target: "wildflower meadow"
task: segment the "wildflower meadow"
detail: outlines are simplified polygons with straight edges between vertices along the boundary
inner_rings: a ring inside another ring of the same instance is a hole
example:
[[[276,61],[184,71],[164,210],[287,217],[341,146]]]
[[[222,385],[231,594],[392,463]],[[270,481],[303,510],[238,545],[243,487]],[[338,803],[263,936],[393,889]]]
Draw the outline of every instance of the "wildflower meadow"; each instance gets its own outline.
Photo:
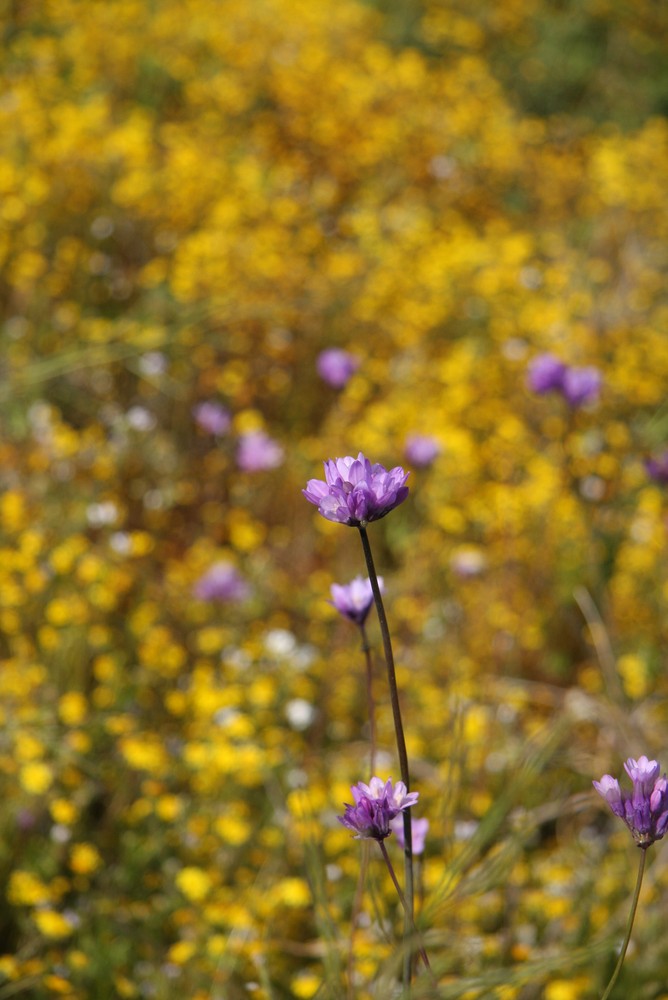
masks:
[[[668,489],[668,6],[655,0],[363,0],[17,0],[1,5],[0,147],[0,1000],[310,1000],[668,1000]]]

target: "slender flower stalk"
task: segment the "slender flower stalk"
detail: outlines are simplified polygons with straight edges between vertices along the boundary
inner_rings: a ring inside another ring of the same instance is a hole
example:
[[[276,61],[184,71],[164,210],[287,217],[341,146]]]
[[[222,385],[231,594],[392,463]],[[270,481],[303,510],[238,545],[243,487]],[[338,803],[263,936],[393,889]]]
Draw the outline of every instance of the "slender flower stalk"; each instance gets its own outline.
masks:
[[[624,962],[631,935],[638,904],[644,873],[646,857],[646,849],[641,850],[638,872],[635,889],[632,901],[624,939],[618,960],[611,978],[601,1000],[608,1000],[611,994]]]
[[[346,585],[331,584],[332,604],[342,616],[357,625],[360,631],[362,652],[365,658],[365,674],[370,740],[370,772],[375,773],[376,751],[377,747],[375,709],[375,702],[373,692],[373,666],[370,647],[365,625],[368,614],[374,603],[373,591],[369,579],[359,576]],[[381,592],[384,588],[383,579],[379,576],[378,581]]]
[[[375,703],[373,692],[373,665],[371,653],[371,648],[368,641],[365,625],[361,623],[360,628],[362,645],[362,649],[365,659],[365,671],[367,703],[369,718],[370,758],[370,769],[373,774],[375,767],[377,751],[377,737]]]
[[[365,525],[360,524],[359,529],[369,578],[373,591],[383,643],[400,769],[401,779],[408,791],[410,788],[410,777],[408,761],[391,639],[372,553]],[[406,941],[411,936],[414,920],[414,889],[412,843],[412,827],[409,807],[403,814],[404,826],[404,852],[405,898],[406,899],[404,932]],[[404,961],[404,980],[406,985],[410,984],[412,964],[411,949],[407,949]]]

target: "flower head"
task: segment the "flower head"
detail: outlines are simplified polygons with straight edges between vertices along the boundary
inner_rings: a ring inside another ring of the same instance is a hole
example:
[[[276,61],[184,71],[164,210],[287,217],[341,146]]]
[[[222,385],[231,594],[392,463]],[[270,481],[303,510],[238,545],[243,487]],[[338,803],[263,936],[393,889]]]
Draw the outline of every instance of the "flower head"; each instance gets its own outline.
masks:
[[[600,393],[602,381],[601,374],[597,368],[592,366],[585,367],[568,367],[564,374],[561,388],[564,396],[569,404],[574,408],[596,400]]]
[[[247,598],[251,592],[248,584],[234,566],[229,563],[222,561],[213,565],[196,583],[193,589],[194,596],[200,600],[210,602],[229,602],[241,601]]]
[[[363,625],[374,602],[374,598],[370,580],[359,576],[346,585],[331,584],[332,604],[342,616],[359,625]],[[381,593],[384,588],[382,578],[378,576],[378,582]]]
[[[337,818],[342,824],[356,833],[356,839],[373,839],[381,841],[391,834],[391,821],[402,812],[417,802],[420,793],[408,793],[405,784],[399,780],[394,787],[390,778],[385,783],[379,777],[372,777],[368,785],[362,782],[350,788],[355,804],[345,804],[345,814]]]
[[[240,469],[247,472],[261,471],[274,468],[282,464],[284,454],[283,449],[279,444],[263,431],[253,431],[241,435],[237,453],[237,464]]]
[[[324,463],[325,481],[313,479],[308,482],[306,488],[302,491],[307,500],[317,506],[320,514],[328,520],[352,526],[359,526],[383,517],[406,499],[409,491],[405,484],[408,474],[399,465],[389,470],[377,463],[373,464],[360,452],[356,459],[350,456],[329,460]]]
[[[527,375],[527,384],[532,391],[539,394],[543,394],[553,390],[562,388],[563,380],[567,367],[559,358],[550,353],[544,353],[536,356],[529,364]]]
[[[648,475],[651,479],[660,484],[668,484],[668,450],[656,457],[647,459],[645,463],[645,467]]]
[[[360,360],[354,355],[342,349],[336,348],[329,348],[320,353],[316,362],[316,367],[319,375],[327,384],[336,389],[343,388],[360,365]]]
[[[208,401],[199,404],[193,408],[193,414],[196,422],[200,428],[206,432],[217,436],[227,433],[231,425],[231,419],[229,411],[224,407],[216,402]]]
[[[405,455],[407,460],[417,467],[429,467],[433,462],[441,452],[441,446],[437,440],[431,435],[413,434],[407,437],[405,445]]]
[[[658,762],[643,755],[637,760],[629,758],[624,765],[625,769],[633,784],[632,792],[621,789],[618,781],[608,774],[604,775],[599,782],[593,782],[595,788],[606,801],[614,814],[621,818],[629,828],[638,846],[645,849],[657,840],[663,838],[668,828],[668,782],[665,776],[660,777],[660,766]]]

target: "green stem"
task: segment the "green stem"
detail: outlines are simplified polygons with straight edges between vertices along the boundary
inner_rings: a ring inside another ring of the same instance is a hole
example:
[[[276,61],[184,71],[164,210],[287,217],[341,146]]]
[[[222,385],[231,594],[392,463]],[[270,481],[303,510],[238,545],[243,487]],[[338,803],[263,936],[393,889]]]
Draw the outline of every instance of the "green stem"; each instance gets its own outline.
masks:
[[[401,777],[406,789],[410,791],[410,779],[408,761],[391,640],[390,634],[371,549],[365,525],[360,524],[359,529],[369,578],[377,611],[383,644],[394,724]],[[405,847],[404,852],[405,890],[406,903],[405,908],[404,936],[407,943],[412,933],[414,910],[414,891],[413,878],[411,809],[405,809],[403,813]],[[404,959],[404,985],[409,996],[412,973],[412,957],[410,948],[406,948]]]
[[[646,855],[646,848],[641,848],[641,855],[635,889],[632,901],[624,940],[617,964],[610,980],[601,1000],[608,1000],[621,970],[630,940],[633,925],[636,913],[644,874]]]
[[[360,626],[362,642],[362,651],[365,657],[366,671],[366,688],[369,718],[370,740],[370,770],[371,776],[375,774],[377,743],[375,709],[375,705],[373,693],[373,670],[371,652],[364,622]]]

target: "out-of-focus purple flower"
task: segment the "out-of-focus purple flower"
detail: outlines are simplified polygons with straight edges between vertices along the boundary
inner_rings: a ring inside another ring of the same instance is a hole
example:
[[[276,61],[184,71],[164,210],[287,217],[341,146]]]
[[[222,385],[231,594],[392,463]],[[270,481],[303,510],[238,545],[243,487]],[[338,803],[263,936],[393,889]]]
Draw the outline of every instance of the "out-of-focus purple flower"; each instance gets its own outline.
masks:
[[[331,584],[332,604],[341,615],[358,625],[363,625],[374,602],[374,598],[371,583],[368,577],[358,576],[346,585]],[[378,583],[381,593],[384,589],[383,578],[378,576]]]
[[[193,415],[198,426],[206,432],[217,436],[225,434],[229,431],[231,424],[231,417],[229,411],[219,403],[208,401],[196,405],[193,409]]]
[[[562,389],[563,379],[567,366],[557,357],[550,353],[543,353],[533,358],[528,367],[527,376],[527,384],[534,393],[542,394],[557,389]]]
[[[263,431],[254,431],[243,434],[240,438],[237,453],[237,465],[242,471],[251,472],[261,471],[275,468],[282,464],[284,453],[282,446]]]
[[[250,594],[250,588],[248,584],[235,567],[229,563],[222,561],[213,565],[195,584],[193,590],[194,596],[200,600],[211,602],[232,602],[245,600]]]
[[[645,466],[646,470],[649,477],[656,482],[664,485],[668,483],[668,449],[656,458],[646,459]]]
[[[316,362],[316,366],[319,376],[330,386],[337,389],[343,388],[360,365],[359,358],[347,351],[337,348],[329,348],[320,353]]]
[[[377,463],[373,465],[360,451],[356,459],[350,456],[324,461],[325,481],[313,479],[308,482],[306,488],[302,491],[307,500],[317,506],[320,514],[328,520],[351,526],[359,526],[383,517],[405,500],[409,491],[405,483],[409,475],[399,465],[389,470]]]
[[[413,855],[418,855],[424,852],[426,838],[429,828],[429,820],[425,818],[411,819],[412,839],[412,851]],[[401,815],[393,819],[390,823],[391,831],[395,834],[399,846],[403,849],[405,845],[403,818]]]
[[[412,434],[406,439],[404,452],[407,460],[416,467],[427,467],[432,464],[436,458],[440,454],[442,449],[440,443],[431,435]]]
[[[564,374],[561,388],[564,396],[569,404],[574,408],[596,400],[601,392],[602,379],[600,371],[594,365],[593,366],[567,368]]]
[[[25,833],[32,830],[38,824],[38,818],[33,811],[26,808],[21,808],[16,815],[16,826],[21,833]]]
[[[595,366],[575,367],[568,366],[553,354],[545,353],[536,356],[530,363],[527,373],[527,384],[532,391],[541,394],[557,389],[572,407],[578,407],[597,399],[601,391],[602,379],[600,371]]]
[[[372,777],[368,785],[362,782],[350,788],[355,804],[345,804],[345,814],[337,818],[343,825],[355,832],[357,839],[373,839],[381,841],[390,835],[391,831],[390,822],[402,812],[415,804],[420,793],[408,793],[405,784],[399,780],[394,787],[390,778],[385,783],[379,777]]]
[[[668,782],[665,775],[660,777],[660,763],[643,755],[637,760],[629,758],[624,765],[625,769],[633,784],[632,793],[621,789],[618,781],[607,774],[602,777],[600,782],[594,781],[593,785],[610,807],[613,813],[625,822],[638,846],[645,849],[664,836],[668,827]]]

